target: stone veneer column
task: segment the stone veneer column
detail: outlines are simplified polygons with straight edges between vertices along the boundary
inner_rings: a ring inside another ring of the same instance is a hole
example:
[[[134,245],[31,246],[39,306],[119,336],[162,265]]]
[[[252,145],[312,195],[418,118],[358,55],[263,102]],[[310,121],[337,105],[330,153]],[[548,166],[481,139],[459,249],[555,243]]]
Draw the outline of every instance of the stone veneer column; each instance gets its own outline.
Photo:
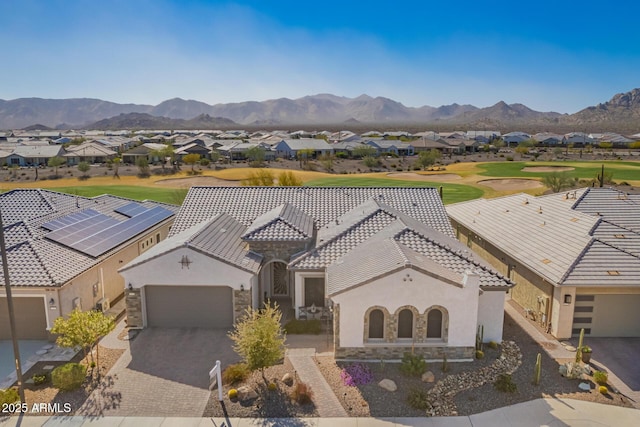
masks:
[[[241,317],[243,316],[247,308],[251,307],[252,301],[252,296],[250,291],[246,290],[234,290],[234,323]]]

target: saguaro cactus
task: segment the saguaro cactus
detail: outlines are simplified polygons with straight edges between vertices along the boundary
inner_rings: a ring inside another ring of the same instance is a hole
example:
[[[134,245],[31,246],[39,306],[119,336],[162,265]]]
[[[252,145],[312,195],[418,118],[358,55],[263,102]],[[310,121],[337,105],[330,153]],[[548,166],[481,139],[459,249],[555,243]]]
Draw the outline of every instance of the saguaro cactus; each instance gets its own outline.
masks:
[[[582,328],[580,332],[578,346],[576,349],[575,363],[580,363],[582,359],[582,350],[584,335],[584,328]]]
[[[541,374],[541,355],[542,354],[538,353],[534,370],[534,383],[535,385],[539,385]]]
[[[482,351],[483,349],[483,340],[484,326],[479,324],[478,329],[476,336],[476,350],[478,350]]]

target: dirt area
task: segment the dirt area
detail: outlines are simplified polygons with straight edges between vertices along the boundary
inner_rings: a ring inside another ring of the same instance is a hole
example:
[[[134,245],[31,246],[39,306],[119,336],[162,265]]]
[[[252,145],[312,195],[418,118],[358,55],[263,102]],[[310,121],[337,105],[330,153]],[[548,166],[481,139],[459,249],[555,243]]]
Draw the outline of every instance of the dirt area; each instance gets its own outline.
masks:
[[[434,181],[449,181],[462,180],[461,176],[454,174],[449,173],[435,174],[421,174],[409,172],[397,172],[393,173],[388,173],[387,176],[393,178],[413,180]]]
[[[498,191],[511,191],[533,189],[541,188],[543,187],[542,183],[536,180],[511,178],[513,179],[494,179],[484,180],[478,181],[478,184],[486,186]]]
[[[221,179],[215,177],[203,176],[199,176],[197,177],[174,178],[168,179],[163,179],[155,182],[155,185],[166,187],[187,189],[193,186],[214,186],[223,187],[240,186],[240,181],[233,181]]]
[[[521,170],[524,172],[557,172],[570,171],[576,169],[572,167],[556,166],[533,166],[531,167],[526,167]]]

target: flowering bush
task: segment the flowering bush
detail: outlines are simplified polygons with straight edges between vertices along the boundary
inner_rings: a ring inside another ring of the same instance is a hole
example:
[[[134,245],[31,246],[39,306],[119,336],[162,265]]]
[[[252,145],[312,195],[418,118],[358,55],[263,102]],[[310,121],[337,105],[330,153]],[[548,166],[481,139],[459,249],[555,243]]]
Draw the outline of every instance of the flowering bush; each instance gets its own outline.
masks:
[[[349,365],[342,369],[341,376],[343,383],[347,386],[355,386],[367,384],[373,381],[374,377],[369,367],[361,363]]]

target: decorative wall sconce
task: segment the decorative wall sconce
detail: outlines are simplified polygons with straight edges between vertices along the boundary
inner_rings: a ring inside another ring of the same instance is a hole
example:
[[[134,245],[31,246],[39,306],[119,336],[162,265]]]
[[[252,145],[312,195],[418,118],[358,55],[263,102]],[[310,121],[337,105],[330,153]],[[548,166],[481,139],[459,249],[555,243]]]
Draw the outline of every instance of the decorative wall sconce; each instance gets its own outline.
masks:
[[[240,290],[243,291],[245,290],[244,284],[241,284],[240,286]]]
[[[129,290],[133,290],[133,287],[131,283],[130,284],[129,282],[128,287]]]
[[[50,309],[54,310],[58,308],[56,307],[54,298],[50,298],[49,303],[49,305]]]

